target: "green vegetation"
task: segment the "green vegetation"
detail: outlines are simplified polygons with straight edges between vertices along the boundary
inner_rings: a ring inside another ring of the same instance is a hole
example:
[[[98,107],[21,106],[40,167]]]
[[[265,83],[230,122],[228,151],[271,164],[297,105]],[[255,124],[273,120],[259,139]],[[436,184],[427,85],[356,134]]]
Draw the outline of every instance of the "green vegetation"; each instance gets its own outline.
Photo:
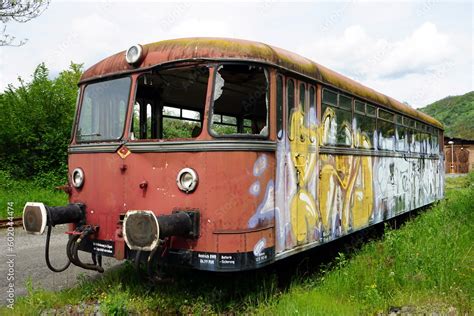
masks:
[[[34,181],[20,180],[15,180],[6,172],[0,170],[0,219],[7,218],[6,208],[7,202],[13,202],[14,216],[19,217],[22,215],[23,207],[27,201],[33,201],[42,202],[48,205],[64,205],[68,202],[66,194],[62,191],[55,189],[55,183],[60,183],[61,179],[57,179],[54,174],[46,174],[43,179],[38,177]]]
[[[445,125],[445,136],[460,138],[474,140],[474,91],[458,96],[450,96],[419,109],[420,110],[437,119]]]
[[[56,79],[49,79],[49,72],[44,64],[40,64],[33,74],[31,82],[27,83],[19,77],[19,87],[15,88],[11,84],[0,96],[0,127],[0,159],[1,163],[0,170],[6,171],[17,179],[29,179],[53,173],[56,178],[64,176],[67,169],[67,146],[70,139],[70,132],[72,124],[77,94],[77,83],[81,74],[81,65],[71,64],[70,68],[60,73]]]
[[[289,289],[279,286],[278,278],[285,270],[266,269],[231,275],[196,272],[175,272],[173,281],[150,281],[136,272],[131,264],[125,264],[108,272],[96,280],[81,279],[78,287],[58,292],[47,291],[28,285],[29,293],[26,297],[20,298],[15,306],[15,314],[30,314],[46,310],[65,311],[65,305],[71,305],[86,312],[99,309],[106,314],[121,315],[128,313],[187,314],[241,313],[262,314],[300,314],[343,315],[387,313],[392,306],[407,308],[413,313],[446,312],[454,307],[459,314],[472,312],[474,285],[472,266],[474,232],[471,224],[474,220],[472,209],[474,202],[474,172],[467,177],[447,179],[449,189],[445,200],[406,222],[401,229],[391,229],[387,224],[383,238],[366,243],[361,249],[350,252],[342,252],[328,264],[321,266],[316,273],[293,274]],[[296,263],[293,270],[300,270]]]

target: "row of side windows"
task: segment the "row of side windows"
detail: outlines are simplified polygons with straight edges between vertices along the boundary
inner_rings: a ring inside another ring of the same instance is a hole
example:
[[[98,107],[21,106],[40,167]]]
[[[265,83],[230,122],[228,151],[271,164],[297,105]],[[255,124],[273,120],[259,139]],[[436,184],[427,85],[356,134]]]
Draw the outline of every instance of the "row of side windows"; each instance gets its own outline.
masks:
[[[321,144],[328,146],[339,146],[366,149],[418,153],[435,154],[439,153],[439,132],[436,128],[402,115],[391,112],[347,95],[324,88],[322,94],[321,111],[322,137]],[[278,138],[282,137],[284,113],[283,106],[286,96],[286,103],[288,107],[287,115],[288,125],[290,125],[291,115],[300,107],[304,114],[306,127],[310,127],[316,123],[316,91],[314,86],[300,82],[298,99],[295,94],[296,87],[294,79],[286,79],[286,89],[284,89],[284,78],[278,74],[276,85],[277,126]]]
[[[322,141],[323,145],[352,147],[366,149],[376,149],[381,150],[433,154],[439,153],[438,129],[405,116],[399,115],[373,105],[327,89],[323,89],[322,102],[322,118],[323,130]]]

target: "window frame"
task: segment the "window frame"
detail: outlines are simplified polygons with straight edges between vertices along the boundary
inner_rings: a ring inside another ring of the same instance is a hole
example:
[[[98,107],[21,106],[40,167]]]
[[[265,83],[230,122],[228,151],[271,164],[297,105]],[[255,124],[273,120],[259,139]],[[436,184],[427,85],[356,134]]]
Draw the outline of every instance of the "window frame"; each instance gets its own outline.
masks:
[[[213,65],[212,82],[208,114],[207,117],[207,131],[211,138],[218,139],[243,139],[241,138],[248,139],[265,140],[270,139],[271,123],[271,93],[272,89],[271,76],[272,73],[269,69],[268,65],[256,63],[248,62],[222,62]],[[267,135],[253,134],[237,134],[239,133],[233,134],[221,135],[217,134],[212,130],[212,126],[213,122],[212,118],[214,114],[214,104],[216,100],[214,100],[215,86],[216,82],[217,74],[220,68],[227,65],[253,66],[262,68],[266,79],[267,84],[266,99],[266,106],[267,114],[266,121],[267,131]]]
[[[351,140],[350,144],[340,144],[336,142],[336,144],[324,144],[321,140],[321,145],[327,147],[351,148],[354,148],[354,137],[352,127],[353,120],[354,116],[354,112],[353,110],[355,97],[349,94],[323,86],[321,90],[321,120],[320,124],[323,124],[322,120],[324,113],[323,108],[326,104],[326,106],[334,107],[340,110],[350,113],[351,119],[350,118],[351,134]],[[324,94],[326,90],[332,93],[336,94],[336,104],[332,104],[328,102],[324,102]],[[345,98],[351,99],[351,104],[349,109],[343,107],[339,105],[340,103],[340,96],[347,97]],[[337,133],[336,138],[337,140],[337,136],[338,138]]]
[[[80,89],[80,100],[77,101],[78,106],[74,127],[74,135],[73,137],[76,144],[98,143],[105,142],[119,142],[124,140],[126,136],[126,131],[128,130],[127,121],[129,117],[131,97],[132,95],[132,88],[136,80],[136,77],[129,75],[121,75],[119,76],[114,76],[88,82],[83,85]],[[80,117],[82,113],[83,107],[83,103],[86,92],[87,87],[93,84],[115,80],[123,78],[128,78],[130,82],[129,81],[129,86],[125,114],[125,119],[124,121],[121,136],[115,139],[104,139],[96,140],[82,141],[78,140],[78,131],[80,123]],[[135,100],[135,95],[133,97]]]

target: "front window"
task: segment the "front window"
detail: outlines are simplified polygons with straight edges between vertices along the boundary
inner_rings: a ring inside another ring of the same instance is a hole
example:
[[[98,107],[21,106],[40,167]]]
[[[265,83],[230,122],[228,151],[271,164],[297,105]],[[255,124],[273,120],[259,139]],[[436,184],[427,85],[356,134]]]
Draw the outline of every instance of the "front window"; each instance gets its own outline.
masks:
[[[157,70],[141,75],[138,79],[136,97],[132,123],[131,140],[159,139],[185,139],[196,138],[201,134],[208,82],[209,71],[206,66],[200,67],[189,67]]]
[[[211,133],[216,136],[243,136],[251,135],[268,136],[268,84],[267,75],[263,67],[250,65],[224,65],[217,70],[216,75],[213,98],[214,98],[211,123]]]
[[[128,77],[118,79],[100,82],[87,85],[85,89],[81,107],[76,136],[77,142],[89,142],[119,140],[123,133],[129,96],[131,79]]]

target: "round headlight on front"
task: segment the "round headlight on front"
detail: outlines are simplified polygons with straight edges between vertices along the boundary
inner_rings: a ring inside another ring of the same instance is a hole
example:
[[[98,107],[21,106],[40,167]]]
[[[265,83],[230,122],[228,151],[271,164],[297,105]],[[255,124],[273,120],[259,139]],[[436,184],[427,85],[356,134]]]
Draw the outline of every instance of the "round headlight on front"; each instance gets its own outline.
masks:
[[[82,169],[81,168],[78,168],[74,169],[71,175],[71,180],[72,184],[75,188],[79,188],[82,187],[84,180],[84,173]]]
[[[189,168],[183,168],[178,174],[176,181],[179,189],[186,193],[190,193],[190,192],[194,191],[197,186],[198,182],[198,178],[197,174],[193,169]]]
[[[127,63],[132,64],[130,65],[136,64],[141,61],[141,60],[143,56],[143,48],[141,45],[137,44],[136,44],[127,49],[125,56]]]

